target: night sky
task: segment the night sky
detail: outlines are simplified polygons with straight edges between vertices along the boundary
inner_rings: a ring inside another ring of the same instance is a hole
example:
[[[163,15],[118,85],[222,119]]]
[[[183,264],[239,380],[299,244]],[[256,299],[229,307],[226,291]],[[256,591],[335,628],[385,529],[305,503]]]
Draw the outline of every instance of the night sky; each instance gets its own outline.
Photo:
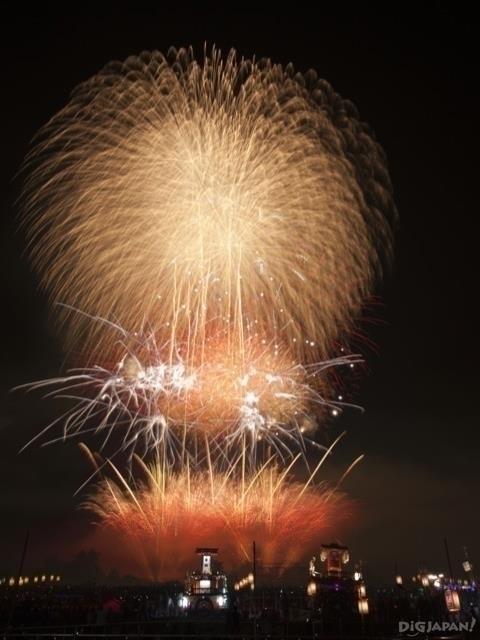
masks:
[[[480,567],[478,385],[476,306],[478,261],[478,126],[479,98],[476,56],[477,25],[471,17],[451,14],[435,4],[424,18],[402,11],[387,17],[333,17],[297,9],[297,5],[274,12],[206,10],[192,12],[182,2],[182,11],[105,9],[66,15],[45,8],[2,17],[2,130],[1,143],[2,269],[2,342],[0,440],[0,575],[16,568],[27,528],[32,535],[25,569],[38,567],[49,557],[78,547],[89,530],[91,517],[76,510],[82,498],[72,496],[90,469],[74,443],[18,452],[27,441],[59,413],[59,404],[41,401],[39,394],[8,393],[13,386],[58,374],[65,356],[49,322],[48,307],[24,256],[24,239],[18,225],[16,201],[21,185],[15,177],[35,130],[66,103],[71,90],[113,59],[123,59],[140,51],[192,44],[199,54],[205,41],[226,50],[234,46],[244,57],[265,56],[303,71],[311,67],[332,84],[336,91],[356,104],[362,119],[370,124],[387,154],[400,217],[394,268],[376,292],[378,300],[368,308],[363,327],[376,346],[362,345],[369,366],[351,398],[365,406],[365,415],[349,412],[329,428],[328,438],[347,428],[348,433],[328,467],[328,477],[337,478],[355,457],[364,452],[366,458],[345,483],[345,489],[359,502],[358,515],[341,541],[350,546],[354,560],[364,560],[367,577],[390,580],[396,563],[403,574],[411,576],[422,564],[432,570],[446,570],[442,539],[447,536],[456,573],[460,573],[463,544]]]

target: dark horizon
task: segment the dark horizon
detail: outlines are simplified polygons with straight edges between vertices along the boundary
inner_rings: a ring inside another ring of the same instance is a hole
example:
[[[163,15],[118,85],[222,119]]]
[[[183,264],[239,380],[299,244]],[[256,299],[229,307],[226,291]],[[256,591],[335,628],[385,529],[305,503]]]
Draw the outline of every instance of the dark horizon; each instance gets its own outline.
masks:
[[[123,59],[140,51],[192,44],[199,53],[205,41],[226,51],[233,46],[243,56],[268,57],[283,64],[291,62],[301,72],[313,67],[343,97],[352,101],[387,153],[400,221],[393,268],[379,287],[361,326],[375,346],[361,345],[368,366],[351,398],[366,408],[365,414],[349,412],[327,428],[329,440],[346,428],[348,432],[327,468],[327,478],[334,481],[361,452],[365,457],[343,486],[358,504],[358,517],[340,539],[351,548],[352,564],[363,559],[368,579],[393,580],[395,563],[404,577],[411,577],[422,566],[447,573],[443,539],[448,538],[454,571],[460,576],[465,545],[474,564],[480,563],[479,468],[475,458],[480,442],[475,395],[478,380],[472,307],[476,281],[474,258],[479,93],[475,78],[475,23],[467,16],[453,14],[438,4],[424,17],[398,11],[393,17],[336,17],[310,13],[271,13],[259,11],[173,11],[100,9],[94,12],[58,13],[49,8],[5,16],[2,28],[3,70],[2,236],[3,344],[0,485],[1,540],[0,569],[16,573],[26,530],[32,534],[25,569],[40,565],[55,552],[72,553],[91,530],[91,516],[77,509],[84,497],[73,495],[90,471],[75,443],[18,451],[29,439],[59,414],[59,404],[41,400],[40,394],[10,393],[12,387],[58,374],[66,357],[50,323],[47,303],[24,256],[25,241],[17,226],[19,182],[15,177],[35,131],[67,102],[70,91],[112,59]]]

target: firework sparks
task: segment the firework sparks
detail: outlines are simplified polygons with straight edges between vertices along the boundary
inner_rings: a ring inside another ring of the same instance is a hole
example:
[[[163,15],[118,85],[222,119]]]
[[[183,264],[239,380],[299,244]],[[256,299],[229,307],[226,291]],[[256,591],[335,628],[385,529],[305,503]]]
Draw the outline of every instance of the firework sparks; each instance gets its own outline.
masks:
[[[252,538],[257,541],[262,554],[261,560],[264,566],[275,565],[275,571],[280,573],[303,557],[323,534],[343,520],[351,511],[351,505],[344,495],[322,483],[292,481],[288,476],[291,467],[281,471],[277,465],[267,462],[259,470],[240,479],[231,472],[191,472],[188,468],[181,472],[174,472],[157,463],[143,468],[146,478],[143,482],[129,483],[110,462],[115,479],[104,479],[84,506],[98,516],[103,535],[113,535],[116,540],[121,539],[137,564],[154,579],[178,574],[178,563],[191,556],[191,547],[216,544],[222,548],[222,556],[229,567],[237,567],[249,561],[249,551]]]
[[[383,255],[390,256],[391,224],[395,214],[383,152],[354,113],[355,109],[312,72],[304,76],[267,61],[238,60],[232,50],[225,59],[214,49],[198,63],[189,49],[163,55],[155,51],[109,65],[74,91],[70,103],[44,127],[30,156],[23,200],[33,262],[53,300],[78,306],[88,314],[111,317],[132,334],[147,317],[160,341],[187,344],[186,363],[201,361],[209,333],[224,334],[227,353],[240,354],[249,338],[278,342],[297,362],[312,363],[330,358],[333,341],[345,333],[370,292]],[[70,337],[81,337],[84,354],[101,349],[104,357],[116,348],[103,324],[91,324],[65,307],[59,315],[67,321]]]
[[[239,449],[248,448],[250,462],[255,462],[258,443],[267,444],[281,458],[292,458],[297,450],[304,450],[304,435],[313,432],[316,416],[328,410],[338,415],[345,406],[355,406],[336,400],[328,400],[319,390],[330,369],[361,362],[358,356],[345,356],[306,367],[296,364],[280,354],[277,348],[262,346],[257,350],[252,342],[239,362],[225,355],[223,345],[216,342],[209,345],[208,357],[196,367],[183,362],[181,345],[175,348],[176,360],[163,359],[171,350],[169,345],[158,346],[153,333],[128,335],[119,327],[115,327],[121,335],[119,358],[112,368],[98,365],[69,371],[67,375],[27,385],[32,389],[47,389],[47,395],[73,400],[71,408],[41,433],[62,422],[62,435],[49,440],[46,444],[92,432],[103,434],[105,447],[114,431],[122,433],[120,450],[142,455],[162,449],[172,462],[185,457],[186,438],[204,433],[209,439],[210,448],[224,458],[237,455]],[[328,388],[327,379],[323,387]]]

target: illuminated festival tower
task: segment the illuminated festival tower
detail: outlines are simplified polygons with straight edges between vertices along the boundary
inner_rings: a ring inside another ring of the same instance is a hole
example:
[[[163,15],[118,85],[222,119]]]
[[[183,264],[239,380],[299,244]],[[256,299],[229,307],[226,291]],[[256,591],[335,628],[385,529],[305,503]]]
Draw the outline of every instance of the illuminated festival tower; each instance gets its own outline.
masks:
[[[180,597],[179,604],[182,609],[204,610],[221,609],[227,608],[228,604],[227,589],[227,579],[225,574],[218,572],[212,573],[212,557],[218,554],[218,548],[196,548],[197,555],[201,556],[201,571],[188,573],[185,582],[185,592]]]
[[[369,604],[366,586],[361,572],[356,571],[352,577],[344,569],[351,559],[348,547],[334,543],[321,545],[319,555],[311,559],[309,568],[310,580],[307,589],[307,593],[310,597],[310,605],[314,613],[325,609],[348,612],[356,609],[364,625],[364,616],[369,614]]]
[[[314,556],[310,563],[310,572],[312,576],[317,575],[321,575],[333,577],[342,577],[344,565],[348,564],[350,557],[348,547],[333,543],[330,544],[322,544],[320,550],[319,559],[322,564],[322,571],[317,570],[315,563],[316,559]]]

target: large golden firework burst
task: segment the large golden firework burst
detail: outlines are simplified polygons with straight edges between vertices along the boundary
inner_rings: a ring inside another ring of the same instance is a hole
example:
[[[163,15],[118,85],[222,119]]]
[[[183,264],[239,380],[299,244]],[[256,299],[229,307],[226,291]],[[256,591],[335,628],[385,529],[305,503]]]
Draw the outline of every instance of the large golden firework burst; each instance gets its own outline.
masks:
[[[151,51],[108,66],[75,90],[68,105],[44,126],[29,157],[24,200],[32,260],[53,300],[114,321],[133,334],[147,321],[160,337],[188,343],[190,355],[197,363],[210,336],[224,334],[229,350],[240,353],[247,337],[280,342],[299,361],[313,362],[329,356],[333,341],[347,330],[373,285],[383,259],[390,256],[391,224],[396,216],[383,152],[348,101],[343,100],[311,70],[305,76],[266,60],[240,60],[232,49],[226,57],[214,49],[197,62],[191,49],[171,50],[167,56]],[[69,338],[82,336],[81,347],[84,354],[100,344],[103,355],[111,352],[115,341],[102,324],[89,323],[85,316],[57,309],[59,317],[68,319]]]

